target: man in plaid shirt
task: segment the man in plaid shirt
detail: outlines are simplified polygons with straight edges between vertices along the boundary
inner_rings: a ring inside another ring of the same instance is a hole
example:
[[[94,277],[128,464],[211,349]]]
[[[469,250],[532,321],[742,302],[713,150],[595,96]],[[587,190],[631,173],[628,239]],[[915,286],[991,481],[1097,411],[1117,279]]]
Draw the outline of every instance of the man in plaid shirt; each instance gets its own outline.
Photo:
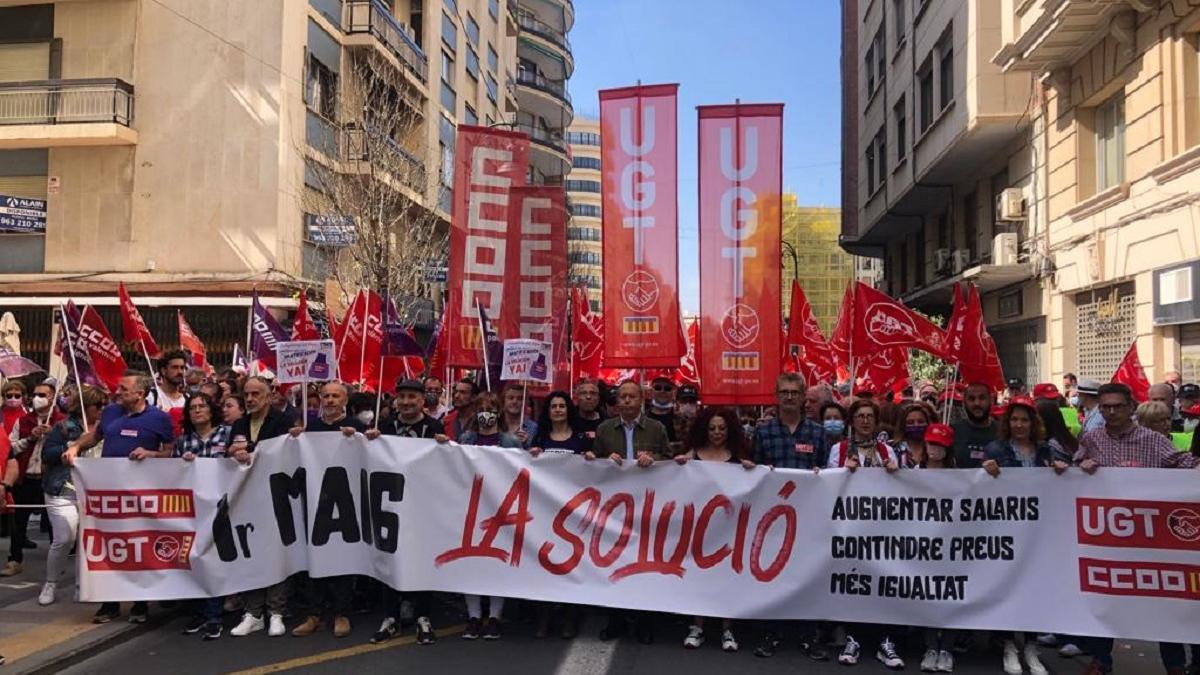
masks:
[[[823,427],[818,423],[806,418],[804,413],[805,389],[802,378],[796,373],[784,373],[777,378],[776,391],[779,416],[756,428],[753,439],[753,456],[755,463],[767,465],[778,468],[807,469],[824,466],[827,452]]]
[[[1101,467],[1167,468],[1196,468],[1197,458],[1189,453],[1177,451],[1167,437],[1134,423],[1133,416],[1135,406],[1129,386],[1118,383],[1109,383],[1098,388],[1099,409],[1106,426],[1084,433],[1075,460],[1086,473],[1093,474]],[[1084,675],[1100,675],[1111,673],[1113,665],[1112,655],[1114,640],[1110,638],[1087,638],[1088,650],[1095,657]],[[1160,656],[1169,675],[1183,674],[1186,662],[1186,655],[1182,644],[1160,643]]]

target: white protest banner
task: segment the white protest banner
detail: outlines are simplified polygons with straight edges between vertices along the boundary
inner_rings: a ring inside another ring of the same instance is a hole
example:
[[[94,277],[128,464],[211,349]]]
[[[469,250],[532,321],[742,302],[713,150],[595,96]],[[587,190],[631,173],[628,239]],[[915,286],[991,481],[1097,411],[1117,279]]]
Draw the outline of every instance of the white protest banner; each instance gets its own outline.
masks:
[[[265,440],[248,468],[227,459],[80,460],[74,476],[81,511],[80,590],[82,602],[219,596],[267,586],[306,568],[312,576],[368,574],[399,590],[434,590],[741,619],[814,619],[952,628],[1049,632],[1180,642],[1193,641],[1200,598],[1200,504],[1195,471],[1102,468],[1092,477],[1075,468],[1060,476],[1047,469],[1007,469],[995,480],[980,470],[827,470],[815,473],[707,462],[660,462],[648,468],[564,455],[531,456],[516,449],[485,448],[385,437],[374,441],[327,432]]]
[[[277,369],[277,382],[283,384],[294,384],[309,381],[322,381],[332,379],[335,375],[333,368],[337,362],[333,340],[307,340],[280,342],[276,345]]]
[[[552,362],[553,352],[553,343],[530,339],[510,339],[504,341],[503,359],[501,373],[501,380],[514,380],[552,384],[553,376],[549,366]]]

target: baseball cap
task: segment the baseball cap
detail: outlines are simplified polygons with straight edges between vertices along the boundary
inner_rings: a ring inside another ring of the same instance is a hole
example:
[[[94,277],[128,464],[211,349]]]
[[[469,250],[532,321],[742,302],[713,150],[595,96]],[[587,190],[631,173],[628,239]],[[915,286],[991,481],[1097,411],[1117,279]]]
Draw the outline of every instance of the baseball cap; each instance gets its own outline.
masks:
[[[1056,400],[1060,395],[1059,389],[1052,383],[1039,383],[1034,386],[1033,391],[1034,398],[1039,399]]]
[[[927,443],[931,443],[947,447],[952,446],[954,441],[954,434],[953,430],[950,426],[939,423],[933,423],[926,426],[924,439]]]
[[[1013,389],[1019,389],[1024,387],[1024,383],[1022,379],[1018,377],[1012,377],[1007,380],[1007,384],[1008,388]]]
[[[994,405],[991,409],[991,415],[998,418],[1003,416],[1007,409],[1007,405]]]
[[[1181,385],[1178,396],[1181,398],[1193,399],[1200,398],[1200,385],[1192,383]]]
[[[1006,409],[1015,406],[1021,406],[1030,410],[1032,414],[1036,414],[1036,405],[1033,399],[1027,396],[1021,395],[1012,397],[1008,400]]]
[[[957,402],[961,402],[963,399],[962,393],[957,388],[944,391],[938,396],[938,402],[944,402],[950,399]]]
[[[690,402],[696,402],[699,398],[699,394],[698,390],[694,385],[688,384],[679,386],[676,397],[677,401]]]
[[[403,379],[396,384],[395,391],[398,392],[407,390],[424,393],[424,386],[421,381],[414,379]]]
[[[1200,402],[1190,407],[1180,410],[1180,413],[1183,415],[1195,417],[1200,417]]]
[[[1081,379],[1077,382],[1076,391],[1081,394],[1092,395],[1098,395],[1098,391],[1101,385],[1097,380],[1087,378]]]

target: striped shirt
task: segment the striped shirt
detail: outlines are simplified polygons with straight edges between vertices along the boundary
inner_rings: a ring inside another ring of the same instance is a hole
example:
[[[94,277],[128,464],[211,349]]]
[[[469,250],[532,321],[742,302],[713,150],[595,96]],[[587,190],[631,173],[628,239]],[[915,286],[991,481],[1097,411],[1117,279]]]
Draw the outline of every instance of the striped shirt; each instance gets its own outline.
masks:
[[[1128,430],[1115,436],[1111,435],[1105,426],[1085,433],[1080,441],[1080,447],[1075,457],[1076,463],[1091,459],[1101,466],[1141,468],[1190,468],[1196,466],[1197,458],[1191,454],[1177,451],[1170,440],[1161,434],[1133,423]]]

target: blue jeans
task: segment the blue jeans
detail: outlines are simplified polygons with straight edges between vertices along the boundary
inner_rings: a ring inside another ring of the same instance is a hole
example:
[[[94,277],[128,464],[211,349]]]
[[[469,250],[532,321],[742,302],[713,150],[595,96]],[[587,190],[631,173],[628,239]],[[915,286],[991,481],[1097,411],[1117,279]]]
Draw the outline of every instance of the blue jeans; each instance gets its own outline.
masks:
[[[222,624],[223,601],[222,597],[211,598],[195,600],[193,612],[195,617],[199,618],[204,620],[206,624]]]

